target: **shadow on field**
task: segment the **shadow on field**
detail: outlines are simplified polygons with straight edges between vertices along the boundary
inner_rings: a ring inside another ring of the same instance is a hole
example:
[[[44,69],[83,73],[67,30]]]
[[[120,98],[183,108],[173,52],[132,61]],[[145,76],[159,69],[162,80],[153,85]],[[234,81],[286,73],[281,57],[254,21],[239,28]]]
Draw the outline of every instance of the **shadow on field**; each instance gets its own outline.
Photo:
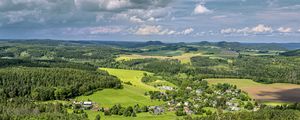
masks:
[[[268,91],[264,91],[260,92],[261,93],[257,95],[262,97],[260,98],[262,99],[258,99],[256,100],[269,101],[274,101],[291,102],[300,102],[300,88],[294,88],[296,89],[292,89],[277,91],[272,92]]]

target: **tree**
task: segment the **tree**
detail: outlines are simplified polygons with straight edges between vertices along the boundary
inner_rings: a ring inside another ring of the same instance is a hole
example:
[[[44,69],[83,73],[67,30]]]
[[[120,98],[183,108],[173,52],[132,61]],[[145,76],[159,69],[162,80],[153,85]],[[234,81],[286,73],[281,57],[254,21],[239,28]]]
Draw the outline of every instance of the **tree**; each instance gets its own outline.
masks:
[[[95,120],[100,120],[101,118],[99,114],[97,114]]]

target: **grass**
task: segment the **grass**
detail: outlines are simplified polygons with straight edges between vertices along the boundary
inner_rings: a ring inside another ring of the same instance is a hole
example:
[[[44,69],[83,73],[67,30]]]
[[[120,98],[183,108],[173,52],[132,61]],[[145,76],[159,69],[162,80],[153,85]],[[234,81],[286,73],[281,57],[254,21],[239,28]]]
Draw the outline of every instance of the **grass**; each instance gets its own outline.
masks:
[[[160,105],[165,103],[162,101],[151,100],[149,97],[144,95],[145,92],[151,90],[158,90],[158,89],[150,85],[145,84],[141,82],[141,78],[143,77],[144,73],[150,74],[152,74],[147,72],[134,70],[113,69],[107,68],[99,68],[102,70],[108,71],[108,73],[117,77],[122,81],[125,82],[130,82],[134,85],[129,85],[123,84],[124,88],[122,89],[105,89],[101,91],[98,91],[88,96],[82,96],[75,98],[80,101],[91,100],[94,102],[98,103],[100,107],[111,107],[116,104],[120,104],[123,106],[132,106],[137,104],[142,105]],[[141,113],[137,114],[137,117],[112,116],[104,116],[102,112],[99,112],[89,110],[85,111],[87,113],[90,120],[94,120],[97,114],[101,115],[101,119],[108,120],[172,120],[178,118],[173,112],[168,112],[165,114],[157,116],[153,115],[149,113]],[[168,84],[172,84],[163,81],[159,81]]]
[[[262,102],[262,103],[269,106],[275,106],[287,104],[292,104],[289,102],[273,102],[269,101],[266,101]]]
[[[170,86],[176,88],[177,86],[167,81],[160,80],[156,80],[156,81],[149,83],[148,84],[152,86],[162,85],[163,86]]]
[[[132,106],[137,104],[142,105],[159,105],[164,103],[161,101],[152,100],[147,96],[144,95],[145,91],[145,90],[132,86],[126,85],[125,84],[123,89],[105,89],[101,91],[98,91],[88,96],[81,96],[76,98],[77,100],[82,101],[88,100],[88,99],[99,104],[100,106],[105,107],[112,107],[113,105],[120,104],[123,106]]]
[[[185,51],[178,50],[174,51],[170,50],[162,50],[158,51],[153,51],[140,53],[141,55],[156,56],[178,56],[183,54],[184,52]]]
[[[189,64],[191,62],[190,59],[191,58],[197,56],[208,56],[206,55],[202,55],[204,54],[197,52],[199,53],[186,53],[176,56],[155,56],[134,54],[130,55],[121,55],[117,58],[115,59],[118,61],[124,60],[126,61],[134,59],[143,59],[150,58],[165,59],[176,59],[180,61],[181,61],[181,63],[185,64]]]
[[[138,112],[137,117],[132,117],[116,116],[117,115],[109,116],[103,116],[105,115],[101,112],[89,111],[84,111],[88,114],[88,118],[91,120],[94,120],[97,115],[99,114],[101,116],[101,120],[174,120],[178,118],[182,118],[181,117],[177,117],[174,112],[166,112],[165,114],[161,115],[153,115],[149,113],[139,113]]]
[[[133,70],[117,69],[105,68],[101,68],[99,69],[104,70],[108,72],[109,72],[109,74],[113,75],[119,78],[121,81],[126,82],[131,82],[135,88],[136,87],[142,89],[144,91],[150,91],[156,90],[158,89],[154,87],[146,84],[141,81],[141,80],[144,75],[144,73],[151,74],[153,74],[148,72],[143,71]]]
[[[233,84],[231,85],[235,85],[239,88],[250,87],[261,85],[263,85],[263,84],[255,82],[249,79],[230,79],[223,78],[219,79],[206,79],[210,85],[211,84],[226,83]]]
[[[145,84],[141,81],[142,76],[143,77],[144,73],[150,74],[152,74],[147,72],[134,70],[115,69],[107,68],[101,68],[99,69],[104,70],[110,72],[108,73],[115,76],[119,78],[121,81],[126,82],[131,82],[132,84],[133,85],[129,85],[123,84],[124,88],[122,89],[105,89],[101,91],[98,91],[88,96],[82,96],[75,98],[80,101],[88,100],[88,99],[98,103],[100,106],[109,107],[110,107],[116,104],[120,104],[124,106],[132,106],[136,104],[145,105],[156,105],[163,104],[163,102],[161,101],[153,101],[148,97],[150,96],[145,96],[144,93],[148,91],[155,91],[160,90],[152,86]]]

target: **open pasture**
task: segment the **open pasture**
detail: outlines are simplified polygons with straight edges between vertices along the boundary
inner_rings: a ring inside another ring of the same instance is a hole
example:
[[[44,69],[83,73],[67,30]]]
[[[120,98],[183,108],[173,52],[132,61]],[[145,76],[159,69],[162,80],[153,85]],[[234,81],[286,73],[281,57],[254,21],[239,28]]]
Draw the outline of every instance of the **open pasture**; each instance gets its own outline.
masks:
[[[152,100],[147,96],[143,94],[148,91],[153,91],[160,90],[152,86],[145,84],[141,81],[142,76],[143,77],[144,73],[151,74],[143,71],[131,70],[115,69],[105,68],[101,68],[99,69],[104,70],[117,77],[122,81],[125,82],[129,82],[133,85],[129,85],[123,84],[124,88],[122,89],[105,89],[101,91],[98,91],[88,96],[82,96],[75,98],[80,101],[88,100],[88,99],[93,101],[101,105],[101,106],[110,107],[116,104],[120,104],[124,106],[132,106],[136,104],[143,105],[156,105],[163,104],[163,102],[162,101],[158,101]]]
[[[155,56],[151,55],[141,55],[137,54],[127,55],[121,55],[117,58],[115,59],[119,61],[123,60],[127,61],[125,60],[140,59],[152,58],[161,59],[176,59],[180,61],[182,62],[180,63],[190,63],[190,58],[197,56],[210,56],[208,55],[204,55],[201,53],[186,53],[176,56],[161,56],[153,55]]]
[[[258,83],[248,79],[205,79],[211,84],[224,83],[228,83],[234,85],[235,85],[242,90],[246,92],[254,99],[264,102],[272,102],[279,103],[286,102],[284,103],[295,102],[300,102],[300,85],[290,84],[282,83],[268,84],[264,84]]]

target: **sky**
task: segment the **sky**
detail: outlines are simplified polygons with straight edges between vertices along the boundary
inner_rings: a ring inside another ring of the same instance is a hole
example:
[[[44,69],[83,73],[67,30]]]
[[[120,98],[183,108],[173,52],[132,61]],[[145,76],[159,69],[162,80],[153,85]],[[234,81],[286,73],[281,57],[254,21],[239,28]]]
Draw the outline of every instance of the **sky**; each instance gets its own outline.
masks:
[[[293,42],[300,42],[300,0],[0,0],[0,39],[46,39],[69,40],[86,40],[143,41],[156,40],[166,42],[188,42],[211,41],[265,42],[276,42],[280,43]]]

